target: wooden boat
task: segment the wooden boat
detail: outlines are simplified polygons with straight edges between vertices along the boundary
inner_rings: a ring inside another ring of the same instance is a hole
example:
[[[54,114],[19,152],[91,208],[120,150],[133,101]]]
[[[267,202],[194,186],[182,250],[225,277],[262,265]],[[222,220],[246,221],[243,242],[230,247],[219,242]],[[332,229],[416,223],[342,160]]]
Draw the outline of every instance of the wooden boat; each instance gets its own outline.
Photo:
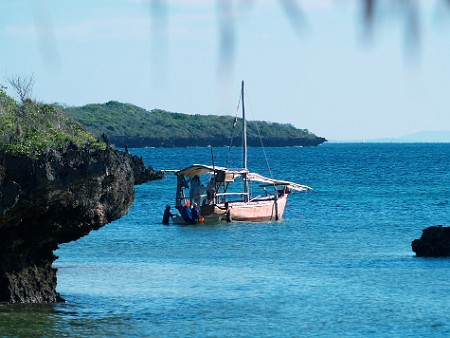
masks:
[[[239,221],[262,222],[277,221],[282,219],[288,197],[292,190],[299,191],[311,190],[310,187],[287,181],[268,178],[249,171],[247,167],[247,141],[244,96],[244,82],[242,82],[241,94],[243,129],[243,167],[238,169],[231,169],[214,165],[194,164],[183,169],[174,171],[177,178],[177,184],[175,206],[180,211],[184,208],[189,208],[192,203],[198,204],[200,211],[200,222],[209,223],[216,223],[224,220],[231,221]],[[174,219],[174,224],[186,224],[185,220],[179,216]],[[255,183],[262,193],[254,197]],[[205,182],[205,177],[210,182],[207,186],[201,185],[201,181]],[[184,189],[190,189],[189,194]],[[268,190],[273,189],[272,193]]]

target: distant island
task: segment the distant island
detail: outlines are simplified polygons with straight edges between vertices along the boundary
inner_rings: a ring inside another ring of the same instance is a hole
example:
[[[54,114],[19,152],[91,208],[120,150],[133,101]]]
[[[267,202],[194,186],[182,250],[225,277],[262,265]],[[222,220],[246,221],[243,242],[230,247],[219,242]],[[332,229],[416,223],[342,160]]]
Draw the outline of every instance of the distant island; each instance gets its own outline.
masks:
[[[450,131],[422,131],[403,136],[399,138],[394,139],[395,142],[401,142],[406,143],[411,142],[434,143],[445,143],[450,142]]]
[[[223,146],[230,145],[230,140],[233,136],[233,146],[241,146],[242,125],[238,122],[233,130],[234,116],[202,115],[193,115],[171,112],[159,109],[149,111],[131,104],[112,101],[103,104],[90,104],[79,107],[64,107],[65,113],[79,122],[97,136],[106,135],[111,143],[119,147],[184,147]],[[261,121],[247,121],[248,145],[259,147],[261,143],[265,146],[316,146],[328,141],[324,138],[317,136],[306,129],[299,129],[290,124],[285,124]]]
[[[421,131],[399,137],[387,138],[372,139],[362,140],[347,140],[343,141],[333,140],[329,141],[332,143],[450,143],[450,131],[441,130],[443,131]]]

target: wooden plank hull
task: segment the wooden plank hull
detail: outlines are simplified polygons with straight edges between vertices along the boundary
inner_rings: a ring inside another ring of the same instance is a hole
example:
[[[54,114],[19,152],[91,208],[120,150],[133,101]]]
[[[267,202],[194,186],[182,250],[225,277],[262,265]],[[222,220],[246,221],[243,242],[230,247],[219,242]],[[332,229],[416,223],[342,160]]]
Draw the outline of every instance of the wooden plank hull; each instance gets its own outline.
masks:
[[[262,199],[249,202],[229,202],[228,205],[230,216],[232,221],[264,222],[279,220],[281,220],[283,217],[288,195],[281,195],[275,202],[275,199]],[[205,206],[208,208],[202,208],[202,215],[204,215],[206,220],[208,214],[215,214],[219,216],[225,221],[227,218],[227,210],[224,203],[214,206]]]
[[[229,216],[227,216],[227,211],[225,204],[211,205],[205,205],[201,207],[201,211],[200,213],[203,219],[201,223],[206,224],[216,224],[220,222],[229,219],[232,221],[259,222],[268,222],[282,219],[287,200],[288,195],[281,195],[276,201],[273,199],[261,199],[249,202],[229,202],[228,204]],[[177,215],[173,220],[173,224],[184,225],[192,225],[183,221],[182,217]]]

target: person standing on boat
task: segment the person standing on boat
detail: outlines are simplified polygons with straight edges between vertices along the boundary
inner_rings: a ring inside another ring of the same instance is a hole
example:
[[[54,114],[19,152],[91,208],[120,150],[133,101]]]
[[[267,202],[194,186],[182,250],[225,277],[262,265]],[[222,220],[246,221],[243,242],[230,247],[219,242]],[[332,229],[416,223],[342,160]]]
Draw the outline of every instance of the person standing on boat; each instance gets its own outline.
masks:
[[[207,203],[210,204],[212,203],[214,199],[215,189],[215,179],[212,177],[209,182],[207,188]]]
[[[171,208],[170,205],[167,205],[164,212],[163,217],[162,224],[167,225],[169,225],[169,221],[171,217],[172,219],[175,215],[171,213],[170,208]]]
[[[200,195],[200,190],[201,184],[200,179],[198,175],[195,175],[190,181],[190,201],[191,203],[195,201],[197,203],[199,203]]]

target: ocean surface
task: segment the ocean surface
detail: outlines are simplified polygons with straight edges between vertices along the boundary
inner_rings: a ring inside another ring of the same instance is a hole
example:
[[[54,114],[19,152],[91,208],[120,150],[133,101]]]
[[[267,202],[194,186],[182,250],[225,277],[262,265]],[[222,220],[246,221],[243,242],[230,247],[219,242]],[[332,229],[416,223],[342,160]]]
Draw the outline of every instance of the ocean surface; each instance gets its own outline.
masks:
[[[450,337],[450,259],[418,259],[411,249],[411,241],[419,237],[426,226],[449,223],[450,177],[450,144],[367,144],[327,144],[314,148],[249,148],[249,168],[268,177],[266,158],[271,167],[273,177],[305,184],[314,188],[312,192],[291,194],[283,221],[271,223],[228,223],[187,227],[161,225],[161,220],[165,205],[175,203],[175,176],[169,173],[165,179],[136,186],[135,202],[128,215],[77,241],[60,246],[54,266],[58,268],[58,290],[68,302],[54,305],[0,305],[0,337],[360,337]],[[211,163],[211,148],[185,149],[130,149],[132,153],[143,157],[146,164],[158,169],[180,169],[192,163]],[[216,165],[239,166],[241,148],[214,148],[213,152]]]

